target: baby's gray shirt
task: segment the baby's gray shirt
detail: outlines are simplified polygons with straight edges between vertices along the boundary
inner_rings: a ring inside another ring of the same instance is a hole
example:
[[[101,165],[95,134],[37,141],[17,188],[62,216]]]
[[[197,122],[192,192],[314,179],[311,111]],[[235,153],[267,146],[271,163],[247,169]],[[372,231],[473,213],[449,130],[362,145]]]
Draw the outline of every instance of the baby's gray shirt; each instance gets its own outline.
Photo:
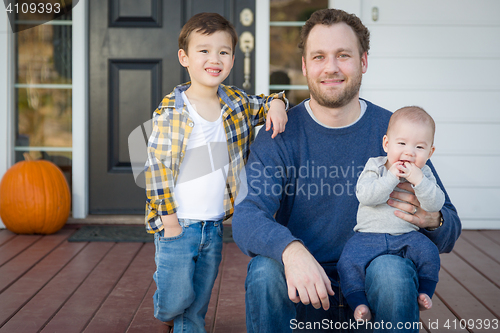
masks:
[[[400,182],[399,178],[387,170],[385,164],[387,160],[387,156],[381,156],[368,159],[364,169],[359,178],[356,187],[356,195],[360,203],[358,208],[357,219],[357,224],[354,228],[354,231],[375,233],[388,233],[393,235],[397,235],[420,229],[417,226],[398,217],[393,212],[397,209],[388,205],[387,201],[391,192],[396,191],[407,192],[396,187]],[[423,210],[430,212],[436,212],[440,210],[444,204],[445,200],[445,196],[443,192],[437,184],[436,180],[429,166],[426,165],[421,169],[424,176],[421,182],[416,186],[412,186]],[[402,178],[401,182],[407,182]]]

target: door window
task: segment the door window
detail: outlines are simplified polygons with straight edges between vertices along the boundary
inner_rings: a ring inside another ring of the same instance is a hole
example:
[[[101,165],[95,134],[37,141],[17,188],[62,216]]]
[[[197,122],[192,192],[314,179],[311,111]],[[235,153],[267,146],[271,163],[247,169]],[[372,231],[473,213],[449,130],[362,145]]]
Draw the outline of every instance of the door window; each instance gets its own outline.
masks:
[[[71,56],[72,34],[72,20],[71,11],[66,14],[44,24],[32,27],[36,22],[37,17],[28,12],[21,12],[16,16],[16,23],[19,27],[15,37],[15,135],[15,163],[25,159],[25,154],[29,154],[32,158],[52,161],[62,169],[71,186],[72,134],[72,60]]]
[[[269,87],[271,92],[275,92],[285,90],[287,96],[290,101],[294,105],[309,97],[309,93],[306,78],[302,75],[301,64],[301,54],[298,45],[300,38],[300,29],[313,12],[319,9],[328,8],[329,4],[329,0],[270,0],[270,72]]]

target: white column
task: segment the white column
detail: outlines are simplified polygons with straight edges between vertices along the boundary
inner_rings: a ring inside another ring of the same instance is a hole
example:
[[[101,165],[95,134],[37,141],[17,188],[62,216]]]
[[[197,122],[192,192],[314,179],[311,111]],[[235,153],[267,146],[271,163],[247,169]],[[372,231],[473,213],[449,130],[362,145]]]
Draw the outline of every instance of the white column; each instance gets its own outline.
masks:
[[[73,9],[72,56],[72,129],[73,145],[72,168],[72,182],[73,218],[85,218],[88,213],[88,198],[89,194],[88,179],[89,175],[88,166],[89,162],[88,145],[89,110],[88,97],[88,68],[89,64],[88,53],[88,0],[81,0]]]
[[[255,46],[255,52],[255,94],[269,94],[269,59],[270,51],[269,47],[270,43],[270,28],[269,24],[270,20],[270,4],[269,0],[256,0],[255,25]]]
[[[12,147],[12,109],[11,105],[12,101],[13,85],[13,69],[11,59],[11,54],[12,50],[11,43],[13,34],[9,23],[7,14],[2,4],[2,10],[0,10],[0,73],[6,73],[0,76],[0,180],[13,162],[12,155],[13,150]],[[5,227],[0,218],[0,229]]]

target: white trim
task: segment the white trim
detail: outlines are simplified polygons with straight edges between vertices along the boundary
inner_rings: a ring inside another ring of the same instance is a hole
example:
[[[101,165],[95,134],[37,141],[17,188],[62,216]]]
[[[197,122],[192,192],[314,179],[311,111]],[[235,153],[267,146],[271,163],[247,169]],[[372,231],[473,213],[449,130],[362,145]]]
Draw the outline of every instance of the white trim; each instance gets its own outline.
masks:
[[[73,8],[72,51],[72,132],[73,144],[72,167],[72,188],[73,218],[85,218],[88,213],[88,199],[89,195],[88,180],[88,166],[89,162],[88,145],[88,128],[89,124],[88,117],[89,112],[88,97],[88,68],[89,64],[88,53],[88,0],[82,0]]]
[[[46,89],[70,89],[72,88],[72,84],[26,84],[18,83],[13,85],[16,88],[27,88]]]
[[[12,57],[11,52],[13,51],[12,42],[12,38],[13,34],[8,19],[7,12],[2,10],[0,14],[0,72],[6,75],[0,75],[0,179],[1,179],[12,163],[12,140],[11,135],[13,126],[11,126],[12,116],[12,109],[11,107],[13,90],[12,89],[13,76],[11,62]],[[5,227],[0,218],[0,229],[5,228]]]
[[[14,151],[31,151],[58,152],[72,152],[73,148],[71,147],[45,147],[27,146],[16,146],[18,147],[14,147]]]
[[[15,23],[17,24],[36,25],[56,25],[67,26],[72,25],[72,21],[68,20],[58,20],[46,21],[26,20],[16,20]]]
[[[329,0],[329,8],[334,8],[343,10],[349,13],[354,14],[358,17],[361,18],[362,4],[362,0]]]
[[[270,70],[269,61],[270,47],[269,49],[270,39],[270,29],[269,25],[270,21],[270,0],[256,0],[255,27],[256,42],[255,53],[255,70],[255,82],[255,93],[269,95],[269,72]]]

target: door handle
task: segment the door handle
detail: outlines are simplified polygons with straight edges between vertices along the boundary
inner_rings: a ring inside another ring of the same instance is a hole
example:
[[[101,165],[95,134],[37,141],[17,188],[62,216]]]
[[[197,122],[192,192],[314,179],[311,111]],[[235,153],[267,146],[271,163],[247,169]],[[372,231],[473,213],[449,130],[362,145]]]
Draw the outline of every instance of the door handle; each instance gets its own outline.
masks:
[[[243,89],[249,89],[251,86],[250,80],[251,78],[251,59],[250,54],[254,48],[254,36],[250,32],[246,31],[241,34],[240,39],[240,49],[244,54],[244,81],[242,85]]]

